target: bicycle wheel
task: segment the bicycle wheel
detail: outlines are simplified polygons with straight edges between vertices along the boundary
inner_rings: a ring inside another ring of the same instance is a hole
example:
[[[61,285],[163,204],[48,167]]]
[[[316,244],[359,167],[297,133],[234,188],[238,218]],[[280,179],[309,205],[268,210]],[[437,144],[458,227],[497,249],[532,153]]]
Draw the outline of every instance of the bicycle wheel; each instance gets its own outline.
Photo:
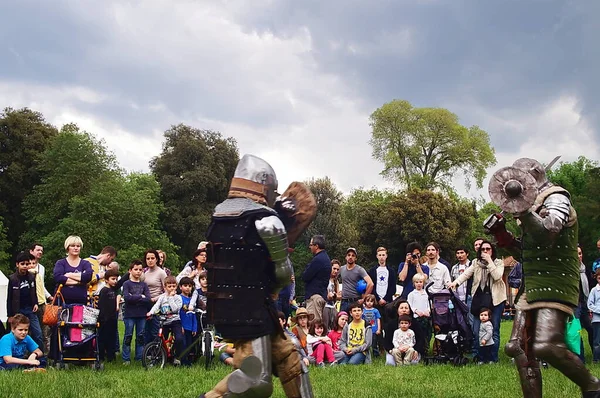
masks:
[[[161,343],[157,341],[152,342],[147,344],[144,347],[142,355],[142,366],[147,369],[156,367],[163,368],[167,360],[167,354],[163,347]]]
[[[213,341],[212,336],[210,332],[205,332],[203,341],[204,345],[205,367],[207,370],[210,366],[214,355],[213,349],[213,345],[212,347]]]

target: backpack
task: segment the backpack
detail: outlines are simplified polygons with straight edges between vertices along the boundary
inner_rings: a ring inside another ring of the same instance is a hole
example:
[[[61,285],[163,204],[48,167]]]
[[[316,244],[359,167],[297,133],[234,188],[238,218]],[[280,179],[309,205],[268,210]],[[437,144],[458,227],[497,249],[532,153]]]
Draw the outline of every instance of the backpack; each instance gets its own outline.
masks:
[[[508,285],[512,288],[514,288],[519,289],[521,285],[523,276],[522,268],[522,264],[518,262],[513,266],[513,267],[510,272],[507,279],[508,281]]]

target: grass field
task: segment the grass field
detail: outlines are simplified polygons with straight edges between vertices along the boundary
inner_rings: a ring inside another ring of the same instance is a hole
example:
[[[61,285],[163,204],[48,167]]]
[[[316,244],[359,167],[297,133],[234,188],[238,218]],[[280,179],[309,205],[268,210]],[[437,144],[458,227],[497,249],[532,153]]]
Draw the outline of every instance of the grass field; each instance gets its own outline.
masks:
[[[372,365],[352,366],[342,366],[322,369],[312,368],[310,373],[315,397],[349,398],[402,397],[437,397],[460,398],[465,397],[508,398],[521,396],[516,369],[502,352],[499,364],[482,366],[470,365],[460,368],[444,365],[401,367],[385,367],[383,359],[376,359]],[[88,397],[92,398],[125,397],[176,397],[181,398],[194,397],[209,389],[232,369],[219,364],[207,371],[199,364],[186,369],[170,367],[147,371],[137,364],[126,367],[120,364],[120,358],[116,364],[107,364],[103,372],[95,372],[87,368],[73,366],[68,370],[49,369],[47,373],[0,372],[0,397],[42,397],[49,398],[60,397],[73,398]],[[569,398],[580,396],[578,388],[555,369],[545,369],[543,373],[545,397]],[[512,322],[503,322],[501,329],[502,345],[507,341]],[[285,397],[276,379],[274,397]],[[590,365],[593,373],[600,376],[600,366]],[[590,353],[586,343],[586,354]]]

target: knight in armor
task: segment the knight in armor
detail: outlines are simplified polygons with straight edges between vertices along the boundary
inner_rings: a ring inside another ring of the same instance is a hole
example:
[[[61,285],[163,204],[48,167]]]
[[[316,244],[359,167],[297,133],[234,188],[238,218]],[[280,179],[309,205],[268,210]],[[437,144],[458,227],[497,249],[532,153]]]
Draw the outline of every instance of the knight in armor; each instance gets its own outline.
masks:
[[[209,321],[225,339],[233,341],[236,349],[233,357],[235,370],[221,381],[210,391],[200,396],[205,398],[228,397],[270,397],[273,391],[272,371],[278,376],[287,397],[313,397],[307,367],[300,361],[300,357],[291,340],[285,336],[278,320],[274,299],[280,289],[289,284],[293,269],[288,257],[288,235],[285,228],[294,222],[293,217],[295,202],[286,198],[276,198],[277,181],[275,173],[269,164],[256,156],[246,155],[239,162],[234,174],[227,199],[216,206],[207,234],[208,261],[206,266],[208,278],[207,299],[207,313]]]
[[[497,170],[490,182],[490,193],[492,200],[506,212],[513,213],[522,229],[522,239],[516,240],[506,229],[501,214],[491,215],[484,226],[495,235],[499,246],[516,251],[515,255],[522,255],[523,281],[517,298],[516,311],[511,337],[505,348],[506,353],[516,361],[524,398],[542,397],[542,381],[538,358],[548,362],[580,387],[583,397],[600,397],[600,381],[590,373],[578,356],[568,349],[565,342],[566,324],[578,303],[579,264],[577,252],[578,234],[577,214],[571,204],[569,192],[562,187],[551,184],[546,177],[546,170],[538,161],[527,158],[520,158],[512,166]],[[525,199],[529,195],[531,203]],[[525,207],[518,202],[526,202]],[[514,209],[521,206],[521,210]]]

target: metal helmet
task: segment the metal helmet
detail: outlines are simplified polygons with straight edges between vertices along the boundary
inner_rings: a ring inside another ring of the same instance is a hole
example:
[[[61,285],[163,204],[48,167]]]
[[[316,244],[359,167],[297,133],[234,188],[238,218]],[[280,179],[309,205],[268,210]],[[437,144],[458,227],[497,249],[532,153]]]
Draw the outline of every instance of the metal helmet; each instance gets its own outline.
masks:
[[[515,161],[512,166],[525,172],[529,173],[535,179],[538,189],[540,189],[549,183],[549,182],[546,176],[546,172],[544,167],[541,163],[534,159],[528,158],[520,158]]]
[[[261,204],[272,206],[275,201],[278,184],[277,178],[273,169],[265,160],[253,155],[246,154],[239,161],[232,180],[228,198],[241,197],[249,198]]]

